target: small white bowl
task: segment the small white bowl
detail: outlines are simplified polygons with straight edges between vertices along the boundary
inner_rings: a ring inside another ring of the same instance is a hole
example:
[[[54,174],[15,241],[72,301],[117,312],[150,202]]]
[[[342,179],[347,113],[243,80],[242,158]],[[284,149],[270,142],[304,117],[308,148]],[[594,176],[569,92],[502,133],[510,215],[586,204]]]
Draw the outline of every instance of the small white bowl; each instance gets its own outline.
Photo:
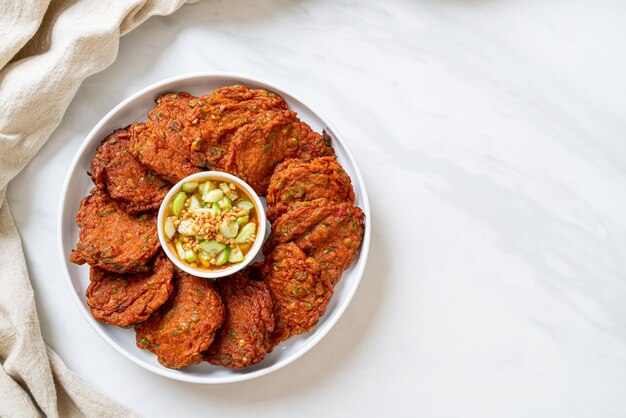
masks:
[[[267,221],[264,208],[260,199],[251,187],[245,182],[239,178],[228,173],[216,171],[206,171],[191,175],[183,179],[173,186],[164,199],[160,207],[157,220],[158,224],[158,234],[161,245],[167,256],[177,267],[190,274],[198,277],[214,279],[231,275],[247,266],[255,257],[261,248],[267,227]],[[164,218],[167,208],[175,194],[182,190],[183,183],[191,181],[201,181],[203,180],[211,180],[232,183],[245,191],[252,199],[259,218],[259,224],[256,237],[252,246],[242,262],[230,266],[226,268],[213,271],[195,268],[184,262],[173,252],[164,233]]]

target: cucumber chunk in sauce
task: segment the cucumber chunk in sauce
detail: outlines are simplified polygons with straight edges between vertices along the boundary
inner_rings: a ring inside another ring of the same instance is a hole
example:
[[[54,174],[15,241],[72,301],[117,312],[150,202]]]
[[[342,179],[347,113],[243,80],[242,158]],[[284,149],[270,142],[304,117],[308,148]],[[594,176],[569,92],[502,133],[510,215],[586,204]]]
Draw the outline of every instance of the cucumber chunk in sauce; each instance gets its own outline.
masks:
[[[181,260],[184,260],[185,256],[185,251],[180,241],[176,241],[175,243],[175,247],[177,251],[178,255]]]
[[[193,220],[191,219],[185,219],[180,222],[178,226],[178,232],[182,235],[195,235],[196,232],[194,227],[195,225]]]
[[[236,194],[233,190],[231,190],[228,184],[223,182],[224,183],[220,183],[219,186],[220,190],[222,190],[224,194],[230,198],[232,200],[236,199],[237,195]]]
[[[242,251],[237,247],[235,245],[235,247],[231,249],[231,251],[230,255],[228,259],[228,262],[233,263],[238,263],[244,260],[244,255]]]
[[[216,259],[216,266],[220,266],[225,264],[228,260],[230,256],[231,252],[231,251],[230,247],[226,246],[223,251],[219,253]]]
[[[242,243],[250,243],[255,240],[256,227],[256,223],[250,222],[244,226],[236,237],[235,242],[239,244]]]
[[[230,211],[232,208],[232,203],[231,199],[227,196],[224,196],[222,199],[217,202],[221,208],[225,211]]]
[[[207,193],[216,188],[215,183],[209,180],[204,182],[200,183],[198,187],[198,191],[202,198],[206,192]]]
[[[211,207],[208,209],[210,212],[213,218],[215,218],[223,212],[217,203],[213,203]]]
[[[219,226],[219,230],[222,235],[226,238],[230,239],[236,237],[239,229],[239,224],[235,221],[228,222],[222,221]]]
[[[176,228],[173,221],[171,217],[168,217],[165,222],[164,225],[164,232],[166,237],[170,240],[173,238],[176,232]]]
[[[241,208],[247,211],[252,211],[250,210],[254,209],[254,204],[248,200],[246,199],[241,199],[236,203],[237,207]]]
[[[197,196],[194,193],[189,200],[189,210],[193,210],[201,208],[201,203]]]
[[[187,250],[185,250],[185,260],[188,262],[192,263],[197,261],[197,257],[195,252],[193,250],[189,249]]]
[[[181,191],[176,194],[172,202],[171,207],[172,213],[176,216],[180,216],[181,213],[184,207],[184,204],[187,197],[186,193]]]
[[[214,182],[209,180],[204,183],[205,185],[205,191],[208,192],[212,190],[216,189],[216,186]]]
[[[218,189],[213,189],[203,194],[202,198],[205,202],[214,203],[212,202],[217,202],[224,198],[224,195],[222,191]]]
[[[198,187],[199,186],[198,182],[192,181],[187,182],[183,183],[181,187],[184,192],[189,193],[194,193]]]
[[[206,252],[210,257],[214,257],[216,256],[226,248],[226,245],[222,243],[218,243],[218,242],[214,240],[209,240],[211,241],[206,241],[200,244],[199,243],[199,248],[204,252]]]

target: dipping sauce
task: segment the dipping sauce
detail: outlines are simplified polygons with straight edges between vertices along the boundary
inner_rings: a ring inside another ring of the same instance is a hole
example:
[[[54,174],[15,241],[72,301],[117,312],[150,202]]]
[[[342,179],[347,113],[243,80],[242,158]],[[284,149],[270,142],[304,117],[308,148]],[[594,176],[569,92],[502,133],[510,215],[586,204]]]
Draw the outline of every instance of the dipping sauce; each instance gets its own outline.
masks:
[[[258,211],[250,197],[246,192],[234,183],[221,180],[207,179],[205,180],[189,181],[182,184],[181,190],[173,196],[166,209],[162,226],[165,238],[173,253],[183,262],[196,269],[211,271],[220,270],[242,262],[257,237],[258,222]]]

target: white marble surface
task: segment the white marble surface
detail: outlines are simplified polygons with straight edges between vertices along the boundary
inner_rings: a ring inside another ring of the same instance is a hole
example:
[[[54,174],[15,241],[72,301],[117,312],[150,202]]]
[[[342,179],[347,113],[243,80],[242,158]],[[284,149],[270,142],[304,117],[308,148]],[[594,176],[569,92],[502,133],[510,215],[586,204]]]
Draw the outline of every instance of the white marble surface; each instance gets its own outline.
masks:
[[[119,58],[112,67],[84,82],[56,133],[24,172],[10,184],[8,197],[23,239],[45,339],[75,371],[105,393],[146,416],[252,416],[267,417],[319,416],[528,417],[616,417],[626,415],[626,79],[626,5],[623,1],[503,0],[278,1],[233,0],[201,2],[166,18],[154,18],[121,41]],[[62,180],[81,141],[101,117],[128,95],[154,82],[177,74],[213,70],[249,73],[285,86],[323,111],[347,138],[361,167],[370,193],[373,223],[371,256],[360,288],[345,315],[320,344],[294,364],[258,380],[221,386],[203,386],[170,381],[137,367],[104,343],[81,317],[67,290],[56,246],[56,214]]]

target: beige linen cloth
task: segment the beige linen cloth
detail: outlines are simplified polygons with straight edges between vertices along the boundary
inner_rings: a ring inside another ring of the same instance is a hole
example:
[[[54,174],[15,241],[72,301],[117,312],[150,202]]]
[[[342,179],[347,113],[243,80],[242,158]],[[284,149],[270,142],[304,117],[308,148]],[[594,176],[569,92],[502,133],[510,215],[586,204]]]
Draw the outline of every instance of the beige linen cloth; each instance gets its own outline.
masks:
[[[0,417],[22,417],[135,416],[132,412],[96,391],[68,369],[63,362],[44,342],[41,335],[32,289],[26,268],[20,239],[5,198],[8,182],[24,168],[59,124],[65,111],[84,78],[107,68],[117,58],[119,38],[153,15],[169,15],[184,3],[196,0],[0,0],[0,376]]]

